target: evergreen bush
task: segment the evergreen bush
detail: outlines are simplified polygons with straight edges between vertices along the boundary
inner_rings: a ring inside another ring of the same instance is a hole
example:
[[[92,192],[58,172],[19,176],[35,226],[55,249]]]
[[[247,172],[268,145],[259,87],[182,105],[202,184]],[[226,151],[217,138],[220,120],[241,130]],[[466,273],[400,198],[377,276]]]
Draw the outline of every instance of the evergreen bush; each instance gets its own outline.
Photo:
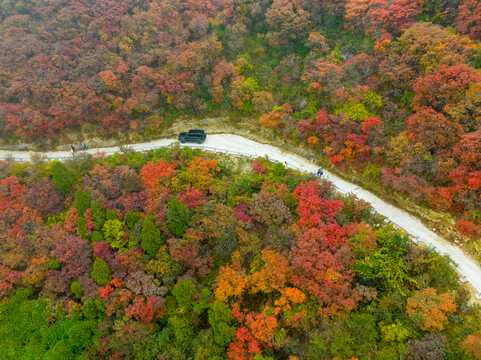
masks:
[[[54,184],[61,192],[65,196],[67,196],[74,182],[73,176],[66,166],[60,162],[56,162],[52,168],[52,180]]]
[[[91,274],[91,279],[92,277],[93,281],[99,285],[104,286],[108,284],[110,282],[111,278],[111,272],[107,263],[103,260],[99,258],[96,258],[93,265],[93,270]]]
[[[119,214],[115,211],[111,209],[107,209],[106,212],[106,220],[119,220]]]
[[[49,262],[49,269],[56,270],[60,269],[61,267],[61,263],[58,259],[54,258],[51,258]]]
[[[102,319],[105,315],[105,307],[100,299],[87,299],[82,306],[82,312],[86,318],[90,320],[97,319]]]
[[[150,218],[146,218],[143,223],[142,231],[140,236],[141,240],[141,246],[144,251],[150,256],[148,257],[154,258],[158,251],[162,241],[160,230],[156,227],[154,223]]]
[[[76,193],[76,205],[79,215],[79,216],[83,216],[85,212],[90,206],[91,197],[89,193],[79,189]]]
[[[168,209],[169,209],[166,216],[168,224],[168,227],[176,237],[181,237],[189,226],[190,222],[190,212],[187,206],[178,200],[176,196],[174,194],[167,205]]]
[[[106,218],[106,213],[102,206],[103,205],[98,202],[94,201],[91,205],[92,217],[95,223],[97,229],[102,229],[103,226]]]
[[[87,230],[86,225],[86,221],[83,217],[79,217],[77,220],[77,227],[78,231],[82,238],[87,239],[87,235],[86,234]]]
[[[71,283],[70,288],[71,292],[79,299],[83,296],[84,292],[84,290],[81,284],[76,280],[75,280]]]
[[[129,229],[133,229],[136,223],[141,219],[141,215],[139,212],[131,211],[127,211],[125,215],[125,222],[127,225]]]
[[[93,231],[91,235],[91,242],[101,242],[104,238],[102,233],[98,231]]]

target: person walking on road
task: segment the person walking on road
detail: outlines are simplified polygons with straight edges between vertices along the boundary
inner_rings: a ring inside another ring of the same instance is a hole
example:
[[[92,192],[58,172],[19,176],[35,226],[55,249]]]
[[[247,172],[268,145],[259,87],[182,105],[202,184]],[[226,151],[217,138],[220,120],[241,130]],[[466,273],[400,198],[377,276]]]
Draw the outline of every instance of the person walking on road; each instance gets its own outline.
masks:
[[[319,168],[317,172],[317,176],[320,177],[323,175],[323,169],[321,168]]]
[[[85,143],[83,141],[82,143],[82,147],[84,151],[87,151],[87,147]]]
[[[74,154],[75,152],[75,148],[72,144],[71,146],[71,153]]]

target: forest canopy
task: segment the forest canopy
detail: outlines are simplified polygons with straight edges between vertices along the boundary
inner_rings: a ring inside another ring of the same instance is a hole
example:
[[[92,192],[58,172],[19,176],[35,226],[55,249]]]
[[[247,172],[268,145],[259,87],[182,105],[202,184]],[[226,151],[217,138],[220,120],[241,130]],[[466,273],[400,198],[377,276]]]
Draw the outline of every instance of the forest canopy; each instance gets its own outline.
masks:
[[[437,1],[382,0],[376,1],[352,0],[265,0],[149,1],[144,0],[14,1],[4,0],[0,5],[0,118],[5,137],[29,142],[43,137],[50,138],[83,125],[106,134],[129,130],[142,132],[154,131],[168,120],[181,114],[229,114],[233,116],[257,116],[268,113],[285,103],[293,107],[296,121],[312,117],[321,109],[342,111],[353,120],[365,120],[366,116],[381,116],[384,121],[393,122],[406,119],[400,111],[410,110],[413,105],[411,93],[416,91],[417,79],[435,74],[443,64],[455,71],[459,65],[480,67],[481,10],[475,0]],[[465,131],[479,130],[479,116],[466,109],[475,104],[479,79],[473,77],[469,83],[454,85],[451,100],[466,100],[463,106],[453,109],[446,101],[426,104],[460,122]],[[380,98],[375,106],[363,94],[353,95],[345,90],[367,87]],[[292,128],[295,122],[285,124]]]
[[[479,359],[481,324],[480,308],[474,304],[447,257],[412,244],[406,234],[385,223],[365,202],[336,194],[329,182],[290,170],[267,159],[220,158],[197,150],[173,148],[141,153],[126,150],[109,157],[76,156],[64,164],[55,161],[31,163],[0,162],[0,358],[5,359],[304,359],[440,359]],[[73,180],[68,185],[52,181],[59,172]]]

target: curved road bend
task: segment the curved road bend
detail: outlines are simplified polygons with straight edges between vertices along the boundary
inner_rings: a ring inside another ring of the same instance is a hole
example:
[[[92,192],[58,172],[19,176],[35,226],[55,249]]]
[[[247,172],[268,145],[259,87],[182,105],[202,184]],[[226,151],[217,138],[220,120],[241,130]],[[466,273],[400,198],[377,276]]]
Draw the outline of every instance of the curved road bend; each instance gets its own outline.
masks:
[[[324,178],[332,182],[336,189],[343,194],[354,193],[358,198],[369,202],[374,210],[387,218],[410,234],[415,242],[420,241],[436,249],[439,253],[449,255],[456,264],[456,268],[461,275],[462,281],[468,281],[475,289],[477,293],[476,297],[481,300],[481,268],[460,249],[452,245],[422,224],[419,220],[408,213],[387,203],[378,197],[354,184],[350,183],[327,171],[324,171]],[[283,163],[287,166],[301,171],[313,173],[317,172],[317,165],[299,156],[285,152],[273,146],[259,143],[240,136],[227,134],[219,134],[217,135],[209,135],[203,145],[181,145],[196,148],[202,148],[209,151],[224,152],[252,157],[265,156],[272,160]],[[124,146],[138,151],[144,151],[167,146],[177,140],[171,139],[163,139],[144,143],[126,145]],[[32,152],[0,150],[0,160],[10,155],[16,160],[29,160]],[[69,151],[43,152],[47,159],[64,159],[72,156]],[[94,148],[87,151],[92,154],[102,152],[109,155],[120,150],[117,146],[106,148]]]

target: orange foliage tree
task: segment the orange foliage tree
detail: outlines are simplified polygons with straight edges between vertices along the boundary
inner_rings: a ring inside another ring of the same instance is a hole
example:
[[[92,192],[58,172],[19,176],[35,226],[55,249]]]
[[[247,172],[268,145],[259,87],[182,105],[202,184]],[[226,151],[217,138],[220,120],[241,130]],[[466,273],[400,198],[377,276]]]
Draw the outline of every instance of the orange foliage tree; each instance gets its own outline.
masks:
[[[201,188],[208,189],[212,183],[213,177],[214,174],[220,171],[220,167],[217,160],[195,157],[191,161],[187,169],[178,174],[172,181],[172,188],[182,194],[189,185],[198,189]]]
[[[268,293],[276,290],[281,291],[284,289],[292,274],[289,267],[289,263],[286,257],[269,248],[261,251],[261,258],[263,265],[261,269],[253,273],[250,278],[251,282],[251,287],[250,291],[253,293],[261,292]]]
[[[272,110],[269,114],[262,114],[259,119],[261,125],[266,128],[276,128],[281,126],[286,118],[292,115],[293,111],[292,107],[288,104],[283,104],[281,108],[277,107]]]
[[[456,311],[456,306],[454,296],[449,293],[438,294],[436,289],[432,288],[425,288],[414,292],[412,296],[407,301],[406,312],[415,322],[419,322],[421,329],[435,332],[443,330],[444,324],[447,318],[446,314],[452,313]]]
[[[141,178],[143,183],[146,188],[153,188],[158,181],[172,177],[174,173],[176,165],[163,160],[164,159],[160,159],[154,163],[149,161],[140,171]]]
[[[469,335],[463,342],[461,346],[465,352],[476,359],[481,359],[481,331],[479,331],[474,334]]]
[[[260,124],[264,127],[267,128],[276,128],[280,126],[281,124],[281,111],[274,109],[268,114],[262,114],[259,119]]]
[[[247,286],[249,281],[244,271],[241,266],[241,254],[237,251],[232,254],[232,265],[221,266],[217,280],[217,287],[214,292],[216,299],[223,302],[228,302],[232,299],[236,302],[240,301]]]
[[[267,309],[260,313],[251,312],[245,315],[245,322],[247,326],[250,330],[255,338],[261,343],[267,345],[265,346],[271,347],[274,343],[274,338],[275,332],[278,326],[278,322],[275,317],[266,313]]]

